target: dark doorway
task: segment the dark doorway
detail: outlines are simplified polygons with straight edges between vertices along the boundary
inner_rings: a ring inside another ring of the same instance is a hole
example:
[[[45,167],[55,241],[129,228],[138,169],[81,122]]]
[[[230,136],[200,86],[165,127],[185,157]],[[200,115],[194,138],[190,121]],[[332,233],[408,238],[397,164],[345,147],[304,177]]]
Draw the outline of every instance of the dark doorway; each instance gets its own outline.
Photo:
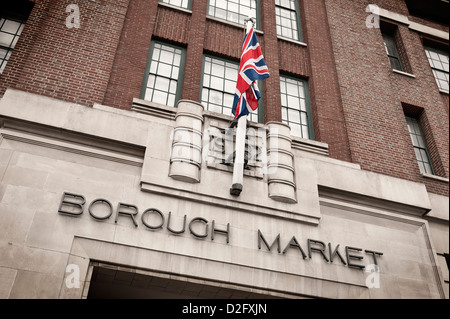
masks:
[[[280,298],[279,294],[273,293],[268,294],[256,293],[248,289],[248,291],[229,288],[232,285],[210,284],[198,279],[178,278],[174,276],[163,274],[158,274],[140,270],[112,265],[97,263],[92,264],[92,274],[87,298],[90,299],[231,299],[262,299],[269,298],[271,299]]]

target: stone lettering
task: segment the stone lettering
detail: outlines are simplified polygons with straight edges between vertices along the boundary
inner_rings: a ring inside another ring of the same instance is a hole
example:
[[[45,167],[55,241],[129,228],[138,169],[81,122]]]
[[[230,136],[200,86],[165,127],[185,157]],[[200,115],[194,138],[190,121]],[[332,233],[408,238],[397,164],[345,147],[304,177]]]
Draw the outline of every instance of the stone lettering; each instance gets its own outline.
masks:
[[[345,246],[347,262],[349,267],[352,267],[360,269],[364,269],[365,267],[364,265],[356,264],[351,261],[352,259],[355,260],[362,260],[363,258],[363,256],[355,255],[350,254],[350,251],[358,251],[356,252],[363,251],[361,250],[363,249],[346,246],[346,248]]]
[[[301,253],[304,260],[305,258],[306,260],[307,256],[302,248],[295,237],[294,235],[283,251],[283,254],[285,254],[289,248],[297,248]]]
[[[135,219],[135,217],[138,213],[138,208],[134,205],[119,203],[118,206],[116,214],[115,223],[117,223],[119,215],[122,215],[129,216],[132,220],[135,227],[138,227],[138,225]],[[123,208],[129,209],[127,210],[123,210]],[[133,211],[128,211],[131,210]]]
[[[277,250],[279,254],[281,252],[280,245],[280,234],[277,235],[271,246],[269,246],[261,231],[259,229],[258,232],[258,249],[261,249],[261,241],[263,242],[269,251],[271,251],[272,247],[276,244],[277,244]]]
[[[325,253],[326,247],[326,245],[321,241],[309,239],[307,241],[308,251],[308,255],[311,260],[311,255],[312,251],[319,252],[325,260],[327,262],[329,261]],[[312,246],[313,244],[319,245],[322,247],[320,248],[314,247]]]
[[[71,215],[74,216],[78,216],[82,214],[84,209],[84,205],[86,202],[84,196],[76,194],[65,192],[64,191],[58,211],[61,214]]]
[[[105,199],[97,199],[90,203],[88,210],[90,215],[94,218],[98,220],[104,220],[109,219],[113,212],[112,204],[107,200]],[[105,204],[108,208],[109,212],[108,214],[103,216],[99,216],[96,214],[94,214],[93,209],[94,206],[99,205],[96,203],[101,203]]]

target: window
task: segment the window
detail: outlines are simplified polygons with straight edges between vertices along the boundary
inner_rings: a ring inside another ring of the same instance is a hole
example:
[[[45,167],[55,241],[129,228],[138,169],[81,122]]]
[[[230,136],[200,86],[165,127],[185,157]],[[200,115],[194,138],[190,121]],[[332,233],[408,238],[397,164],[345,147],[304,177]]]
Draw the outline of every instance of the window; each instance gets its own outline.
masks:
[[[396,25],[384,20],[380,20],[380,29],[384,46],[389,62],[391,69],[395,71],[395,70],[412,75],[413,71],[410,63],[408,57],[408,53],[402,39],[402,32],[410,32],[405,30],[405,26]]]
[[[277,35],[288,38],[301,41],[301,36],[297,3],[299,1],[289,0],[275,0],[276,9],[276,15]]]
[[[191,5],[190,0],[159,0],[159,2],[161,2],[169,4],[183,8],[188,9],[192,8],[191,7]]]
[[[9,59],[23,29],[24,25],[24,21],[18,21],[4,18],[0,18],[0,74],[2,73]]]
[[[428,151],[425,142],[424,136],[417,119],[412,117],[406,116],[406,120],[407,122],[408,128],[412,141],[416,157],[421,173],[434,174],[432,169]]]
[[[245,21],[248,17],[257,18],[257,0],[209,0],[208,7],[208,15],[211,16],[228,21],[242,25],[244,25]]]
[[[207,110],[228,115],[232,115],[232,111],[234,96],[236,89],[236,83],[238,75],[239,65],[238,63],[233,62],[208,56],[205,56],[204,60],[203,75],[203,85],[201,95],[201,102]],[[249,114],[248,119],[251,121],[258,122],[258,110],[260,109],[261,105],[257,109]]]
[[[425,51],[430,65],[438,86],[442,90],[449,91],[449,56],[448,52],[443,51],[429,47],[425,47]]]
[[[26,0],[16,0],[14,1],[3,1],[0,12],[0,74],[2,74],[9,59],[14,49],[26,22],[34,6],[34,2]]]
[[[401,63],[399,54],[397,48],[394,35],[386,33],[382,33],[385,49],[388,56],[391,68],[396,70],[403,71],[403,68]]]
[[[151,47],[149,59],[141,97],[142,98],[149,101],[170,106],[175,106],[176,101],[179,99],[181,93],[182,71],[182,67],[184,63],[184,50],[178,47],[157,42],[153,42]]]
[[[310,115],[307,83],[306,81],[280,76],[281,103],[282,107],[282,121],[290,126],[292,135],[308,139],[313,139],[312,127]]]

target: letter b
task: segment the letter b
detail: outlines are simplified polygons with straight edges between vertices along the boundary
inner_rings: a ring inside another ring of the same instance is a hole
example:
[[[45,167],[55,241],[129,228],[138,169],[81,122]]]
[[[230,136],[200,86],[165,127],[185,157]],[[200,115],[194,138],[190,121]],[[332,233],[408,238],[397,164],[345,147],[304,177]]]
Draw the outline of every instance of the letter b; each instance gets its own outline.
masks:
[[[83,213],[84,205],[86,202],[85,197],[81,195],[65,192],[64,191],[58,211],[59,213],[73,216],[77,216],[82,214]],[[71,200],[67,199],[71,197]]]

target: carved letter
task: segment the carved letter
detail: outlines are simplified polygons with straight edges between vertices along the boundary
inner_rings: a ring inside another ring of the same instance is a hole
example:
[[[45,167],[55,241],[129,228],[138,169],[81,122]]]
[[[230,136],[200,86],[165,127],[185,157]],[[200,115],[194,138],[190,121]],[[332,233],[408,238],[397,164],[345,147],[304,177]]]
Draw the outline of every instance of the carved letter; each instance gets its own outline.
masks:
[[[348,265],[347,264],[344,259],[340,253],[338,249],[340,245],[338,244],[335,249],[336,250],[332,251],[331,244],[332,243],[328,243],[330,259],[330,262],[333,262],[334,257],[337,255],[341,261],[344,265]]]
[[[175,234],[180,234],[185,232],[186,225],[186,221],[187,217],[188,216],[184,215],[183,227],[181,231],[177,231],[173,230],[170,226],[171,220],[171,212],[169,212],[168,219],[167,229],[171,232]]]
[[[94,218],[98,220],[105,220],[109,218],[112,214],[113,210],[112,205],[108,200],[102,199],[96,199],[90,204],[88,210],[90,215]],[[109,214],[105,215],[107,216],[100,217],[96,215],[92,212],[92,208],[97,202],[104,203],[109,207]]]
[[[297,248],[298,248],[302,255],[303,259],[306,259],[307,257],[307,256],[304,251],[300,245],[297,241],[294,235],[291,240],[283,251],[283,254],[285,254],[288,248],[292,247]]]
[[[307,244],[308,242],[308,255],[310,259],[311,257],[311,252],[314,251],[319,252],[327,262],[329,261],[326,255],[325,256],[325,251],[326,247],[324,243],[320,241],[316,240],[308,239]],[[321,248],[312,247],[311,244],[317,244],[321,246],[323,247]]]
[[[366,268],[365,267],[364,265],[360,265],[352,263],[350,260],[351,259],[361,260],[364,258],[361,256],[356,255],[352,255],[348,252],[351,250],[358,251],[362,251],[362,249],[358,248],[350,247],[346,246],[345,248],[346,250],[346,254],[348,266],[351,267],[362,269]]]
[[[275,244],[277,244],[277,250],[279,254],[281,252],[280,245],[280,234],[277,235],[277,236],[270,247],[269,246],[267,242],[263,236],[260,230],[258,228],[258,249],[261,249],[261,242],[262,240],[269,251],[270,251]]]
[[[74,216],[78,216],[82,214],[83,213],[84,205],[86,201],[84,196],[66,192],[64,192],[61,201],[58,211],[59,213]],[[67,197],[75,199],[78,199],[78,201],[70,201],[66,199]],[[63,209],[63,206],[68,206],[66,209]],[[76,209],[69,209],[68,207],[71,207]]]
[[[376,264],[377,266],[377,262],[376,255],[382,256],[383,254],[384,253],[369,250],[365,250],[365,253],[370,254],[372,254],[375,266]]]
[[[143,212],[141,219],[143,224],[150,229],[155,230],[163,227],[165,220],[164,215],[158,209],[150,208]],[[160,216],[161,220],[161,223],[157,226],[152,226],[146,222],[144,217],[149,213],[156,213]]]
[[[136,206],[128,204],[120,203],[119,202],[116,214],[115,222],[116,224],[119,216],[119,214],[130,216],[136,228],[138,225],[135,219],[135,217],[138,213],[138,209]],[[121,208],[122,207],[134,210],[133,212],[127,211],[122,211]]]
[[[208,222],[206,219],[199,217],[197,217],[193,219],[192,220],[189,224],[189,229],[191,233],[192,234],[197,237],[199,238],[203,238],[207,237],[208,233]],[[192,230],[192,224],[196,222],[201,222],[205,224],[205,233],[203,234],[199,234]]]
[[[230,225],[228,222],[227,226],[227,230],[220,230],[215,228],[215,222],[213,219],[212,224],[212,229],[211,236],[211,240],[214,240],[214,236],[215,232],[219,232],[220,233],[226,234],[227,242],[228,245],[229,241],[229,237]]]

